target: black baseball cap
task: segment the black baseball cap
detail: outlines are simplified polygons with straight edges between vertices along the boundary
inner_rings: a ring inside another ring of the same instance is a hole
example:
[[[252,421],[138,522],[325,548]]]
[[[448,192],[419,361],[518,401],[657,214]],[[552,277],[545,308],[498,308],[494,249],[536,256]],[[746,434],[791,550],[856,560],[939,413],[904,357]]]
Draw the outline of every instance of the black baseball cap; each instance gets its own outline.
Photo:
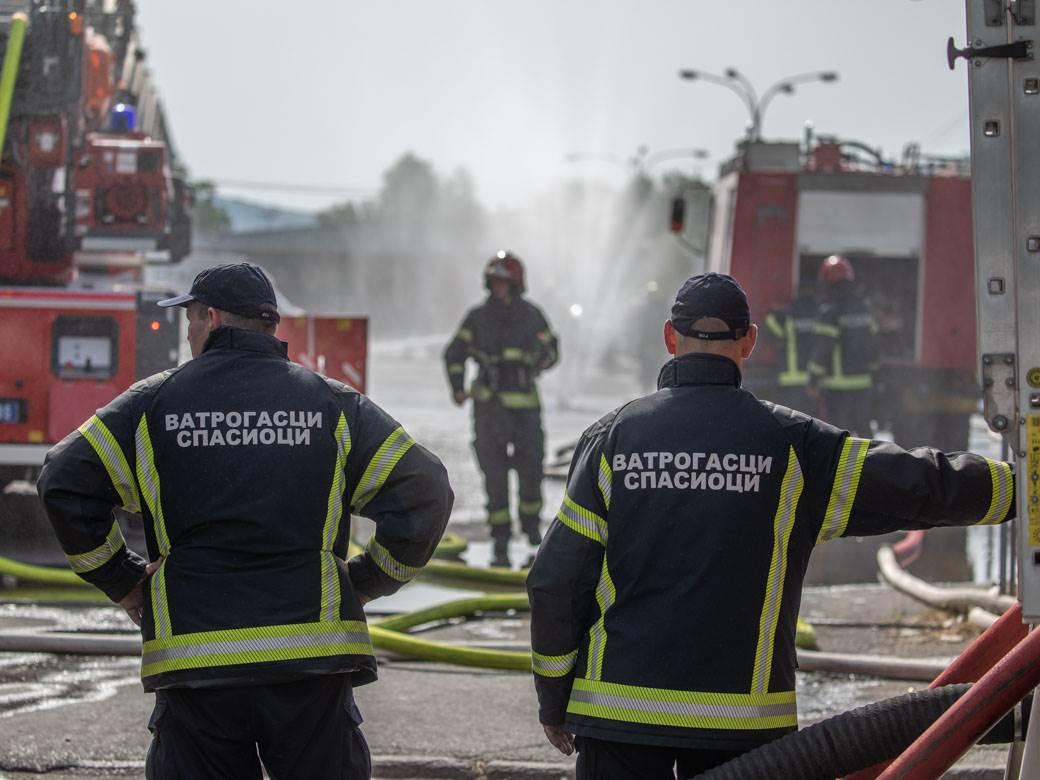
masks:
[[[188,293],[160,301],[156,304],[161,307],[184,306],[193,301],[197,301],[211,307],[247,318],[277,323],[281,320],[277,310],[277,301],[272,284],[261,268],[249,263],[220,264],[203,270],[196,277]]]
[[[743,337],[750,325],[750,312],[746,293],[737,281],[728,275],[711,272],[690,277],[679,290],[671,310],[671,322],[677,331],[686,336],[707,340],[737,339]],[[730,328],[725,331],[699,331],[694,328],[694,323],[705,318],[719,319]]]

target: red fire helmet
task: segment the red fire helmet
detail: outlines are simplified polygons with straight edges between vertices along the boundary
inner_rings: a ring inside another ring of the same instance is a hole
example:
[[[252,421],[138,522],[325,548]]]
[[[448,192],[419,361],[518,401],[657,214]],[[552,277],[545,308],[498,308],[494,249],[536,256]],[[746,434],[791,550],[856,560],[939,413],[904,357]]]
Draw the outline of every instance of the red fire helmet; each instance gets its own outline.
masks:
[[[840,255],[832,255],[825,259],[821,265],[818,274],[818,279],[823,282],[829,285],[835,284],[841,281],[854,281],[855,277],[854,271],[852,266],[848,259]]]
[[[518,292],[522,293],[526,290],[524,266],[519,258],[510,252],[501,249],[487,262],[484,272],[485,285],[489,290],[492,279],[504,279],[517,288]]]

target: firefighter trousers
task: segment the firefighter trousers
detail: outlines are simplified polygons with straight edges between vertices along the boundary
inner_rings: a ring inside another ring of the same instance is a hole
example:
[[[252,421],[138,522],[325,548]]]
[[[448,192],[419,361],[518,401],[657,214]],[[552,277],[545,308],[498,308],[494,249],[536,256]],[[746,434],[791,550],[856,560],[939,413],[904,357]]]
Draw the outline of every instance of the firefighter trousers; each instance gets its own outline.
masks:
[[[505,409],[496,401],[474,402],[474,449],[479,466],[483,473],[487,500],[488,521],[495,538],[508,537],[510,533],[508,474],[511,467],[517,471],[519,499],[519,519],[523,530],[537,529],[542,505],[542,490],[544,443],[540,409]]]
[[[577,740],[578,754],[576,768],[576,780],[669,780],[693,778],[740,755],[746,751],[688,749],[602,740],[579,736]]]
[[[228,688],[174,688],[158,691],[149,727],[153,735],[146,762],[147,780],[170,780],[177,778],[260,780],[262,774],[261,761],[269,776],[278,780],[324,778],[331,780],[367,780],[372,773],[368,747],[360,729],[361,717],[354,701],[350,683],[346,675],[318,675],[286,683]]]

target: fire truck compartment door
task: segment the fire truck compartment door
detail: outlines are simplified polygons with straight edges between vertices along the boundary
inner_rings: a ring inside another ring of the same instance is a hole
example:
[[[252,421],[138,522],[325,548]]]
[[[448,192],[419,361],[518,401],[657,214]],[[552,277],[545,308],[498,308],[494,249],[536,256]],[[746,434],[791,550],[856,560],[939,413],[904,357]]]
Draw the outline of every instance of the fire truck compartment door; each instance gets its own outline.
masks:
[[[48,402],[48,419],[47,442],[58,442],[93,415],[95,411],[109,403],[121,391],[116,385],[108,382],[80,381],[58,381],[51,385]]]
[[[801,254],[827,255],[834,254],[869,254],[888,257],[921,257],[924,232],[925,202],[921,193],[899,192],[864,192],[804,191],[800,193],[797,232],[797,245]]]

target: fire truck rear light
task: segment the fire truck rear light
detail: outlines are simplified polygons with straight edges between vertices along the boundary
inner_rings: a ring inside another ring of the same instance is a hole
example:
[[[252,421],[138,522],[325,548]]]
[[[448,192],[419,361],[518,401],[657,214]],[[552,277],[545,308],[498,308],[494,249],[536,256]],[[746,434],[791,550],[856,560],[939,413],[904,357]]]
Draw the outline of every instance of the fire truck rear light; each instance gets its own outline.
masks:
[[[161,327],[161,323],[157,320],[153,320],[150,324],[150,329],[153,331],[159,331]]]
[[[71,12],[68,14],[69,26],[69,31],[71,35],[78,36],[82,34],[83,30],[83,18],[76,12]]]

